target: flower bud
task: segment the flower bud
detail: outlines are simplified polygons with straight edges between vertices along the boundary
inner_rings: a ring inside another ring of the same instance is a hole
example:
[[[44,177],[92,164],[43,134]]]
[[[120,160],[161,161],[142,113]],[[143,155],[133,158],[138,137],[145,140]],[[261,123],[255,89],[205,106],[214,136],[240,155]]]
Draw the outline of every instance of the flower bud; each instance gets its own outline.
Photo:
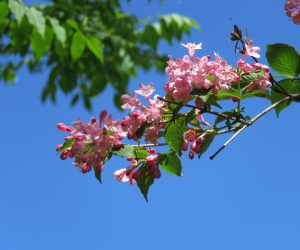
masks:
[[[191,160],[194,158],[194,151],[192,150],[190,150],[188,155]]]

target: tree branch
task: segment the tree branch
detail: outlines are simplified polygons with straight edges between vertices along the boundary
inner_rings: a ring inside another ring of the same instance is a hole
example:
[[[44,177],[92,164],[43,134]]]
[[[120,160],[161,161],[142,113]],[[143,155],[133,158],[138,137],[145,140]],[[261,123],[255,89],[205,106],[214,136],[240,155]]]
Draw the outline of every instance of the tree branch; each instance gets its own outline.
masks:
[[[286,96],[286,97],[273,104],[254,117],[254,118],[250,120],[250,124],[246,125],[248,124],[243,125],[242,128],[237,131],[227,142],[212,155],[210,157],[211,161],[212,160],[228,145],[244,130],[249,126],[256,122],[259,119],[270,111],[275,108],[281,104],[286,101],[292,100],[292,97],[290,96]]]

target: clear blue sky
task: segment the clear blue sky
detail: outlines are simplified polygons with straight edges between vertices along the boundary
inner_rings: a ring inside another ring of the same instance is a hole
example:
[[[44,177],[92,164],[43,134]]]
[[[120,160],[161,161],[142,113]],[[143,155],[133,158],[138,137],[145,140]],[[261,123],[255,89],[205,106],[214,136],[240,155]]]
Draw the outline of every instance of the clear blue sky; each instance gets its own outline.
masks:
[[[112,93],[110,88],[95,100],[93,114],[88,113],[79,105],[71,109],[69,105],[69,98],[60,94],[56,105],[49,103],[41,105],[40,94],[48,72],[33,76],[22,70],[14,87],[0,85],[1,142],[0,147],[1,162],[0,169],[0,250],[55,250],[65,249],[80,250],[113,249],[148,250],[152,249],[259,250],[300,250],[300,214],[299,121],[299,105],[294,104],[277,119],[274,111],[270,113],[241,135],[213,161],[208,160],[209,153],[213,153],[229,136],[219,137],[201,160],[189,161],[186,156],[183,161],[183,177],[175,177],[164,173],[150,190],[149,203],[145,202],[137,187],[115,182],[111,176],[115,170],[126,166],[127,161],[117,158],[108,163],[103,174],[103,185],[99,184],[92,173],[83,175],[73,166],[71,161],[61,161],[54,150],[65,135],[55,129],[55,124],[60,121],[70,123],[79,115],[85,120],[98,113],[102,108],[107,108],[119,119],[122,114],[114,109],[111,101]],[[200,23],[202,30],[194,30],[191,37],[182,42],[203,42],[204,48],[198,55],[218,52],[231,63],[235,65],[234,44],[229,41],[229,34],[234,23],[247,29],[255,44],[261,46],[263,55],[267,43],[283,42],[292,44],[299,50],[299,27],[292,24],[285,15],[282,1],[267,0],[237,1],[183,1],[167,0],[161,6],[155,1],[149,5],[144,1],[132,0],[131,5],[124,4],[126,9],[143,17],[150,15],[175,12],[192,17]],[[158,90],[163,86],[167,76],[152,72],[148,73],[140,72],[139,78],[131,82],[130,89],[134,89],[140,81],[146,82],[154,81]],[[183,56],[185,50],[175,42],[171,49],[162,43],[161,50],[175,56]],[[266,101],[254,100],[249,102],[251,115],[269,105]]]

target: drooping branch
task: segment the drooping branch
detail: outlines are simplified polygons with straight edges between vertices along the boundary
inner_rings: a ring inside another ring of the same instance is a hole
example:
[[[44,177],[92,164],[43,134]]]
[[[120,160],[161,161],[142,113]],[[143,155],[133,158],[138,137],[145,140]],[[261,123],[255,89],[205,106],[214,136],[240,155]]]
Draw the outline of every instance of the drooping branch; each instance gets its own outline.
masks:
[[[267,108],[250,120],[249,124],[247,124],[243,125],[241,129],[240,129],[220,148],[212,155],[210,157],[211,161],[212,160],[228,145],[244,130],[249,126],[256,122],[259,119],[270,111],[278,106],[284,102],[292,100],[292,97],[290,96],[286,96],[286,97],[278,101]]]

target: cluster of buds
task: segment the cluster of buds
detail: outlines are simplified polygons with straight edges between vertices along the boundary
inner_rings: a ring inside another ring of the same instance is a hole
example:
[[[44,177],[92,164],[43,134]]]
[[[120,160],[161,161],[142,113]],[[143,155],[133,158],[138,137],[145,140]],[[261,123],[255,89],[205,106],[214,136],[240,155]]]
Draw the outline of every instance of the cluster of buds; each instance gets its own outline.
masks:
[[[185,151],[188,150],[189,146],[190,146],[189,154],[188,155],[190,159],[193,159],[196,153],[197,154],[199,155],[201,153],[200,148],[205,138],[205,134],[203,134],[199,135],[195,130],[191,129],[190,129],[185,132],[185,137],[184,144],[182,149]]]

